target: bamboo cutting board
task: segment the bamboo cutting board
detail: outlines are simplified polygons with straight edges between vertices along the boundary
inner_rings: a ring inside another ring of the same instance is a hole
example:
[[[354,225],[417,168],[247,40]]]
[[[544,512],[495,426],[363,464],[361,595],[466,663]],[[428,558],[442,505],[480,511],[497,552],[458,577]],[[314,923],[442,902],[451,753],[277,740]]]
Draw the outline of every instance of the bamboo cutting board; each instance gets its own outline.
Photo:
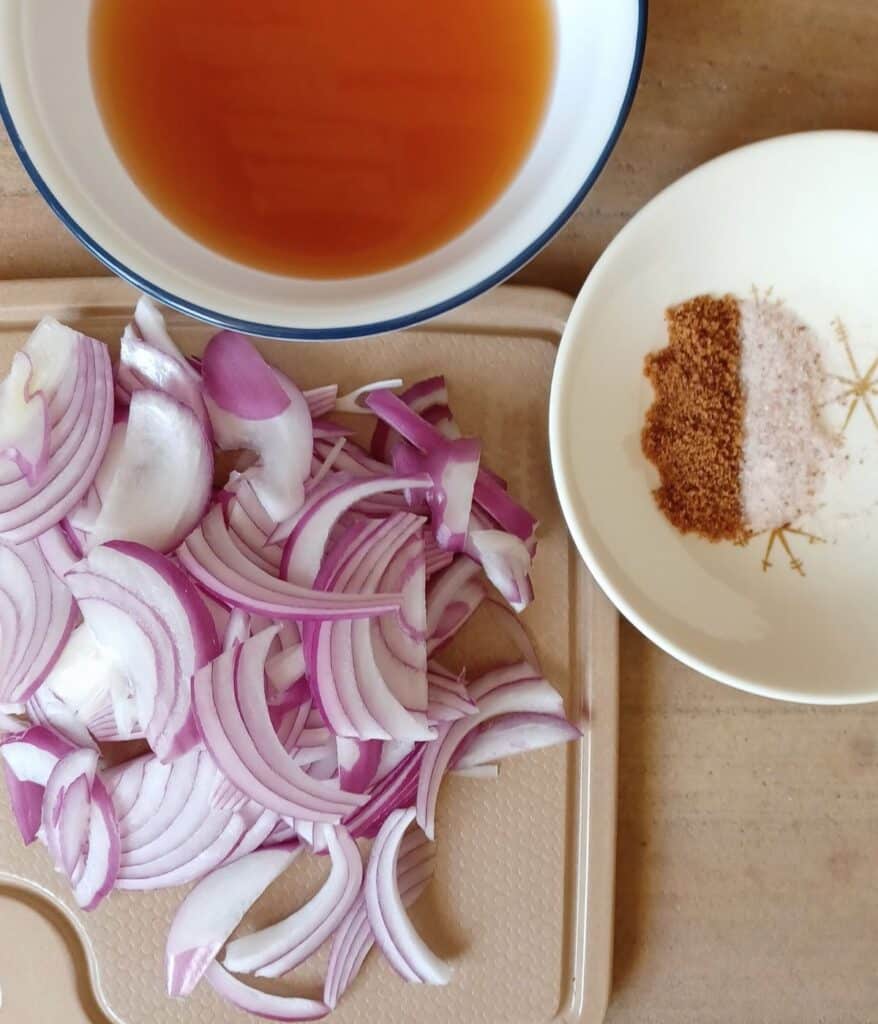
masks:
[[[545,290],[505,287],[423,328],[374,340],[317,345],[258,341],[263,353],[305,388],[336,381],[346,390],[370,380],[399,376],[409,381],[441,372],[447,376],[454,410],[465,432],[481,436],[486,459],[541,521],[541,541],[533,575],[537,599],[523,618],[549,677],[565,695],[569,713],[586,730],[584,742],[504,761],[498,780],[448,779],[440,797],[436,877],[414,913],[415,922],[437,951],[454,962],[454,979],[447,989],[405,985],[375,954],[330,1019],[339,1024],[460,1021],[464,1024],[547,1024],[550,1020],[599,1024],[607,1007],[611,970],[617,740],[617,618],[576,558],[556,503],[548,463],[547,406],[555,349],[571,303],[565,296]],[[246,1018],[220,1002],[205,984],[187,1001],[169,1000],[164,991],[163,951],[167,929],[183,890],[144,894],[115,893],[92,915],[78,911],[42,848],[20,846],[4,794],[0,801],[0,1019],[16,1024],[112,1020],[126,1024],[231,1024]],[[0,283],[0,370],[42,314],[50,314],[110,344],[114,351],[137,294],[120,280],[98,278]],[[304,901],[321,881],[326,865],[301,860],[259,902],[245,927],[263,926]],[[447,660],[470,665],[470,677],[510,650],[489,611],[479,613]],[[169,313],[169,328],[186,352],[200,353],[212,329]],[[320,996],[319,963],[274,990]],[[20,961],[45,966],[43,970],[20,970]]]

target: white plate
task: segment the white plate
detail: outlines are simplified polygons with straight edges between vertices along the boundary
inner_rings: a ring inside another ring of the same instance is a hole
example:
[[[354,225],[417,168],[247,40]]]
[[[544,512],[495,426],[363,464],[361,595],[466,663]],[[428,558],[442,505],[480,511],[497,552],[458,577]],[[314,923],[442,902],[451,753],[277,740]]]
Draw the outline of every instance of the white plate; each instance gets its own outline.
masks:
[[[556,365],[550,415],[553,465],[562,506],[581,555],[618,608],[651,639],[685,663],[723,682],[764,695],[813,703],[854,703],[878,699],[878,425],[860,401],[845,432],[846,466],[831,471],[818,513],[795,525],[824,541],[816,544],[795,533],[777,539],[765,571],[766,535],[741,548],[678,534],[660,513],[651,496],[658,477],[640,451],[640,430],[653,393],[642,372],[645,354],[666,345],[665,308],[700,293],[749,295],[754,286],[786,301],[817,333],[828,373],[856,377],[836,324],[845,325],[855,366],[864,373],[878,355],[878,134],[851,132],[820,132],[784,137],[737,150],[698,169],[658,196],[620,233],[593,270],[575,306]],[[840,400],[823,410],[828,423],[840,432],[850,404]],[[878,373],[871,403],[878,419]],[[801,560],[804,576],[794,570],[793,560]]]
[[[544,121],[532,151],[509,188],[477,222],[450,243],[420,259],[384,273],[333,281],[285,277],[259,271],[221,256],[185,234],[158,211],[136,187],[111,145],[94,98],[87,55],[91,0],[0,0],[0,115],[23,164],[53,210],[86,247],[123,278],[167,304],[200,319],[266,337],[320,339],[361,336],[393,330],[438,315],[505,279],[536,254],[572,215],[602,169],[624,124],[638,81],[646,33],[647,0],[555,0],[558,45],[555,79]]]

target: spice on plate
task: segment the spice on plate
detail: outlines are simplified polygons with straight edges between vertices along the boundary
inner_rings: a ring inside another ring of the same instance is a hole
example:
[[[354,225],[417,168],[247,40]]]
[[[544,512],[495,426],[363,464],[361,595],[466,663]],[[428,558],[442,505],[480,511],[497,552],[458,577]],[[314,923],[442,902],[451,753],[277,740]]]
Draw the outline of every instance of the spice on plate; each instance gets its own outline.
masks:
[[[740,313],[735,299],[700,296],[666,311],[669,346],[646,357],[645,372],[655,388],[656,400],[648,412],[642,434],[643,451],[659,470],[661,483],[655,492],[656,502],[674,526],[684,532],[695,531],[713,541],[742,539],[746,533],[742,512],[741,484],[744,408],[741,374]]]
[[[661,483],[654,493],[657,503],[672,524],[683,532],[694,531],[713,541],[726,540],[742,542],[754,534],[786,527],[814,511],[836,441],[821,420],[820,409],[826,402],[826,382],[816,336],[786,305],[759,295],[747,300],[701,295],[666,311],[668,347],[646,357],[645,372],[655,390],[655,401],[647,413],[642,435],[642,451],[657,467]]]

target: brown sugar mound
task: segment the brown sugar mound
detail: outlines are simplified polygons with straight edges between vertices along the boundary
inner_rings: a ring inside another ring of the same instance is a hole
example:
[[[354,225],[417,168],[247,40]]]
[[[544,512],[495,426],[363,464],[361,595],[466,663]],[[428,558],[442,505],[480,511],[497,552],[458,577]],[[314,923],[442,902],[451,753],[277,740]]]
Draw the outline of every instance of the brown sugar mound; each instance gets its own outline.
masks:
[[[662,484],[653,493],[660,508],[675,527],[684,532],[694,531],[713,541],[746,539],[741,490],[744,397],[740,377],[741,348],[739,307],[733,297],[699,296],[666,311],[669,346],[646,357],[644,372],[655,389],[655,401],[647,413],[642,435],[642,451],[658,470]]]

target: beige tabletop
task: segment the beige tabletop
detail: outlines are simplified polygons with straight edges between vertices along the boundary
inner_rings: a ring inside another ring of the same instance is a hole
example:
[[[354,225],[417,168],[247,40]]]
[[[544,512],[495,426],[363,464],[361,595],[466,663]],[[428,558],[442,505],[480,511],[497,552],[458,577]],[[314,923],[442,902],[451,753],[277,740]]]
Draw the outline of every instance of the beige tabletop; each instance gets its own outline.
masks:
[[[878,708],[816,709],[767,702],[715,685],[676,664],[627,626],[622,633],[622,715],[615,993],[608,1018],[611,1024],[737,1024],[869,1024],[878,1018]],[[631,215],[660,189],[704,160],[743,143],[781,133],[818,128],[878,129],[878,0],[652,0],[648,49],[642,82],[630,122],[601,180],[567,228],[518,280],[576,291],[603,248]],[[86,275],[101,270],[55,221],[31,188],[7,142],[0,140],[0,277]]]

